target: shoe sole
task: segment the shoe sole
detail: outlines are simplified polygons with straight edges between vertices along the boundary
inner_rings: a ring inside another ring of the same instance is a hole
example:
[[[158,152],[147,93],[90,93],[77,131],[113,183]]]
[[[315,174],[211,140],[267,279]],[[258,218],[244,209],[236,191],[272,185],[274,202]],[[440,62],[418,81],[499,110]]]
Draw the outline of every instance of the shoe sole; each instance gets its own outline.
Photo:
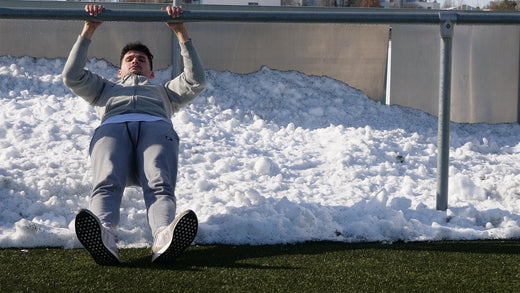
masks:
[[[163,253],[158,255],[154,254],[152,257],[152,263],[168,263],[172,262],[179,256],[183,253],[185,249],[189,247],[194,240],[196,236],[198,228],[198,220],[196,214],[192,210],[186,211],[184,215],[181,215],[178,221],[175,225],[172,240],[169,246]]]
[[[102,240],[101,229],[101,224],[97,218],[87,210],[81,210],[76,217],[75,223],[76,235],[81,243],[91,255],[97,264],[102,265],[115,265],[119,264],[119,259],[111,253],[107,247],[104,244]]]

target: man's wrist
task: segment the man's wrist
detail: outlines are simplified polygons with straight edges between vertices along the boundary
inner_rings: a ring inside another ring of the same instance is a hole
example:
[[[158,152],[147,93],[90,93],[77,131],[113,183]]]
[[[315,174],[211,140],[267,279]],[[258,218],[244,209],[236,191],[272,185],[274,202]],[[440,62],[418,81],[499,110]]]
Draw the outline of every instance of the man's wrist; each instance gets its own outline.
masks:
[[[85,22],[83,29],[81,33],[81,35],[89,39],[90,39],[93,37],[94,33],[97,28],[98,25],[90,23],[91,22]]]
[[[187,31],[185,27],[183,26],[182,28],[175,30],[175,33],[180,43],[181,42],[185,42],[189,40],[190,38]]]

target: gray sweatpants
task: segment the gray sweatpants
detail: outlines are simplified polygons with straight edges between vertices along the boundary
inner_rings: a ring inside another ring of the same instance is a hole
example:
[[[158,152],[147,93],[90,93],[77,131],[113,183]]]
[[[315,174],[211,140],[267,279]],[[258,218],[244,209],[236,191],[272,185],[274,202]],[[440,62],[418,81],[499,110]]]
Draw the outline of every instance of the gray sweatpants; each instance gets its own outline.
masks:
[[[125,186],[137,185],[142,187],[150,228],[154,236],[158,228],[170,224],[175,216],[176,203],[174,190],[176,182],[178,162],[179,139],[171,124],[164,121],[155,121],[153,122],[130,122],[101,125],[95,132],[90,145],[90,154],[93,173],[93,191],[90,204],[90,210],[97,216],[103,224],[113,229],[118,225],[120,216],[119,210]]]

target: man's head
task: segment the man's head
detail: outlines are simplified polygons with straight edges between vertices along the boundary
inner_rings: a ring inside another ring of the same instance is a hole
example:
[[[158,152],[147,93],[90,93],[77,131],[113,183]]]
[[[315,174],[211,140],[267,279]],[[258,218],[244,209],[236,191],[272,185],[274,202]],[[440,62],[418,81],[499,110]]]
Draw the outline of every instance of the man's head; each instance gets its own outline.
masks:
[[[125,77],[127,75],[132,73],[148,77],[149,78],[154,78],[153,67],[153,56],[148,48],[144,45],[140,43],[130,43],[125,46],[122,50],[120,57],[120,69],[118,73],[119,78]]]

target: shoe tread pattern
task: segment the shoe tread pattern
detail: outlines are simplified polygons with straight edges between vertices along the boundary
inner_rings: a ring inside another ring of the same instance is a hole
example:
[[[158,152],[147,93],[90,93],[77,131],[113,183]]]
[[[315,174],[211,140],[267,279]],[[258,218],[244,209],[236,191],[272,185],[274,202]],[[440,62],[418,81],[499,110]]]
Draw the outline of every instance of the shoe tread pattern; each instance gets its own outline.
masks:
[[[76,235],[81,243],[91,255],[97,264],[102,265],[115,265],[119,264],[118,258],[111,253],[105,246],[102,241],[101,228],[99,221],[95,217],[85,210],[81,210],[78,214],[75,221]]]
[[[174,229],[172,242],[166,251],[165,251],[152,262],[157,263],[168,263],[172,262],[179,256],[183,253],[185,249],[189,247],[194,240],[196,236],[198,228],[198,220],[195,213],[192,211],[188,211],[188,213],[181,217],[176,225]]]

